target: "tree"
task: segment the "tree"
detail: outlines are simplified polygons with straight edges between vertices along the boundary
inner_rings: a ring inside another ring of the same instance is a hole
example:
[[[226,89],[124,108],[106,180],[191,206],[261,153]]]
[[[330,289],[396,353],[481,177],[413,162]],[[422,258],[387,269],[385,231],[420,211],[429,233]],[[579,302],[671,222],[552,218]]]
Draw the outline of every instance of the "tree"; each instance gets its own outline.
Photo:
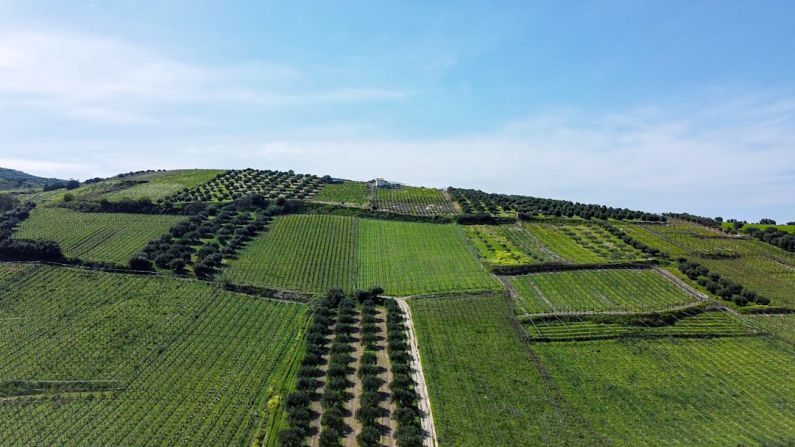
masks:
[[[169,268],[176,273],[181,273],[183,272],[186,265],[185,261],[181,258],[176,258],[172,260],[171,260],[169,264]]]
[[[305,438],[304,434],[301,430],[294,428],[291,428],[280,431],[278,434],[278,437],[280,446],[285,447],[301,447]]]
[[[368,426],[363,428],[361,432],[357,436],[357,440],[360,446],[365,447],[374,447],[380,445],[380,431],[376,427]]]
[[[764,218],[760,220],[759,223],[765,225],[776,225],[776,221],[772,219],[768,218]]]
[[[144,256],[137,256],[130,259],[128,264],[132,270],[147,271],[151,271],[153,267],[152,261]]]

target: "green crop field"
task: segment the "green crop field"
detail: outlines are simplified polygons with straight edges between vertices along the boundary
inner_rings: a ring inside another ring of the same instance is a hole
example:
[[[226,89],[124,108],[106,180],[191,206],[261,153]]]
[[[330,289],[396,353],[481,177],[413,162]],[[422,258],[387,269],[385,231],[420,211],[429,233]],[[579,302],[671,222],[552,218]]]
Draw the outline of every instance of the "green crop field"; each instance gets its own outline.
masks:
[[[298,290],[308,292],[323,292],[333,288],[352,289],[355,282],[356,266],[354,256],[358,220],[350,217],[319,215],[290,215],[276,218],[269,231],[255,238],[241,253],[238,259],[229,261],[225,273],[226,278],[239,283]]]
[[[227,292],[205,283],[158,277],[146,277],[42,266],[0,284],[0,394],[0,444],[29,445],[250,445],[256,433],[268,422],[268,399],[283,392],[289,369],[300,346],[306,320],[306,307],[299,304],[278,303]]]
[[[543,262],[555,259],[536,244],[534,244],[531,236],[519,226],[512,225],[508,226],[469,225],[463,227],[465,234],[477,251],[479,256],[489,265],[498,266],[518,266]]]
[[[344,181],[344,183],[336,184],[327,184],[317,191],[311,200],[319,202],[339,203],[344,205],[361,206],[366,204],[369,200],[369,188],[367,184],[363,182]]]
[[[147,197],[154,201],[165,198],[173,194],[186,188],[194,188],[207,182],[225,171],[219,170],[175,170],[141,175],[128,178],[143,182],[132,187],[116,191],[106,194],[101,197],[111,201],[117,201],[121,199],[128,198],[137,199]]]
[[[467,245],[459,227],[451,225],[369,220],[364,219],[359,222],[356,252],[358,276],[357,284],[360,289],[380,284],[389,295],[407,295],[427,293],[470,290],[493,290],[499,288],[499,283],[479,264]]]
[[[741,226],[741,231],[746,232],[750,229],[754,228],[762,230],[766,230],[768,228],[774,228],[778,230],[790,233],[795,233],[795,225],[776,225],[758,224],[748,223]],[[734,227],[733,222],[723,222],[721,226],[725,229],[733,229]]]
[[[394,188],[376,188],[375,203],[378,209],[392,211],[404,214],[419,215],[439,215],[452,214],[456,213],[456,209],[452,203],[441,190],[429,188],[406,186]]]
[[[529,223],[524,226],[548,250],[555,254],[565,262],[579,264],[619,262],[629,262],[646,258],[642,252],[630,246],[619,239],[600,226],[588,224],[572,225],[564,225],[544,223]]]
[[[708,339],[629,340],[533,344],[533,349],[538,352],[549,373],[562,390],[565,398],[590,426],[609,439],[610,445],[619,446],[738,446],[791,445],[795,440],[795,355],[792,346],[763,337],[741,337]]]
[[[323,292],[334,286],[349,290],[355,287],[366,288],[379,285],[392,295],[403,295],[464,290],[496,289],[500,285],[479,264],[468,248],[458,227],[450,225],[384,221],[325,215],[294,215],[277,218],[269,231],[259,236],[241,252],[239,259],[230,261],[224,276],[236,282],[260,286],[293,289],[309,292]]]
[[[19,238],[48,239],[58,242],[66,256],[93,261],[101,261],[120,264],[126,264],[131,257],[136,254],[151,240],[167,232],[170,227],[185,219],[183,216],[133,214],[121,213],[83,213],[60,208],[44,208],[40,207],[33,210],[29,218],[22,223],[14,236]]]
[[[642,311],[661,310],[692,303],[697,300],[653,269],[613,269],[604,270],[571,271],[548,273],[538,273],[508,277],[520,300],[519,306],[527,313],[566,312]]]
[[[555,384],[547,380],[528,344],[521,339],[520,330],[512,325],[507,304],[502,296],[409,299],[440,446],[574,445],[603,445],[601,437],[593,434],[589,428],[559,396]]]

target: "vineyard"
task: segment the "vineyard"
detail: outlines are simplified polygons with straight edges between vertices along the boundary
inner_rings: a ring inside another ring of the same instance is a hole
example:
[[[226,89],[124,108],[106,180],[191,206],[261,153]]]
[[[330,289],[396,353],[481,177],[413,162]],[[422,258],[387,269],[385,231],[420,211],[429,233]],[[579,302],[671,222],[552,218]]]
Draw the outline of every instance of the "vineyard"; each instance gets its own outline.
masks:
[[[552,258],[539,250],[525,251],[513,241],[518,238],[517,232],[508,230],[507,227],[479,225],[464,226],[464,232],[477,251],[486,264],[494,266],[519,266],[541,262]],[[532,244],[524,244],[523,248],[532,247]]]
[[[37,207],[31,213],[30,217],[21,223],[14,237],[20,238],[56,240],[66,256],[92,261],[99,261],[118,264],[126,264],[129,259],[140,251],[149,241],[167,232],[169,228],[186,218],[179,216],[131,214],[123,213],[82,213],[60,208],[49,208]]]
[[[148,198],[155,201],[168,197],[186,188],[194,188],[209,181],[214,177],[223,173],[225,171],[217,170],[174,170],[127,178],[141,182],[131,187],[111,192],[98,197],[113,201],[121,200],[125,198],[132,199]]]
[[[303,199],[311,197],[322,183],[320,178],[312,175],[270,170],[245,169],[243,170],[231,170],[218,174],[208,181],[198,186],[184,188],[168,198],[172,202],[226,202],[238,199],[250,194],[259,194],[274,200],[281,197],[287,199]]]
[[[310,200],[323,203],[335,203],[352,206],[362,206],[368,203],[370,198],[370,189],[366,183],[362,182],[346,181],[342,183],[330,183],[321,187]]]
[[[383,287],[388,295],[403,295],[464,290],[496,289],[499,285],[479,264],[468,248],[460,230],[456,226],[403,222],[383,221],[324,215],[292,215],[277,218],[269,230],[256,238],[240,254],[239,259],[229,261],[224,276],[236,282],[260,286],[293,289],[310,292],[322,292],[334,287],[340,287],[349,291],[355,287],[366,288],[376,285]]]
[[[33,384],[77,381],[75,387],[36,387],[36,394],[9,395],[0,402],[0,444],[47,445],[159,445],[192,444],[249,445],[260,425],[268,421],[268,400],[279,395],[302,336],[306,311],[305,306],[260,300],[227,292],[200,283],[174,279],[100,273],[67,268],[37,267],[23,277],[0,284],[0,315],[5,322],[2,331],[0,381],[26,381]]]
[[[242,251],[237,259],[229,260],[223,274],[225,278],[238,283],[269,287],[291,289],[308,292],[322,292],[337,287],[351,291],[354,286],[356,277],[355,244],[357,233],[358,220],[354,218],[324,215],[290,215],[277,217],[267,232],[258,236]]]
[[[388,295],[403,295],[470,290],[493,290],[499,288],[499,283],[480,265],[468,246],[459,228],[452,225],[445,225],[369,220],[359,220],[356,251],[357,267],[357,285],[361,288],[377,285],[383,287]]]
[[[376,188],[374,205],[381,210],[386,210],[404,214],[425,216],[455,214],[457,211],[452,203],[441,190],[429,188],[405,186],[395,188]]]
[[[519,307],[526,313],[557,313],[621,311],[644,312],[665,309],[695,303],[696,299],[653,269],[617,269],[607,270],[570,271],[551,273],[539,273],[507,277],[519,297]]]
[[[795,414],[795,353],[791,345],[761,337],[736,337],[730,338],[696,339],[628,340],[533,344],[535,349],[565,398],[592,429],[603,434],[615,446],[659,445],[692,446],[763,445],[784,445],[795,437],[795,427],[791,422]],[[738,417],[739,408],[745,417]]]
[[[509,311],[503,297],[497,296],[466,296],[446,298],[425,298],[409,300],[431,401],[439,443],[446,446],[521,445],[602,445],[600,438],[593,434],[565,402],[557,398],[555,385],[546,380],[533,360],[534,355],[512,324]]]

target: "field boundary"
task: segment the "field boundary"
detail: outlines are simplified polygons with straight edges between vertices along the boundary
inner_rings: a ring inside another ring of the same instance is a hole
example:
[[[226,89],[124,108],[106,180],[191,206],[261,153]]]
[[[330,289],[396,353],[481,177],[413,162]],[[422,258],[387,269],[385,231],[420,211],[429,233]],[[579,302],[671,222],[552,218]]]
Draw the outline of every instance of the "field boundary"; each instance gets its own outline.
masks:
[[[531,264],[516,266],[494,266],[490,268],[491,272],[498,276],[517,276],[530,273],[561,272],[564,271],[589,270],[633,269],[650,269],[658,265],[658,260],[639,260],[634,262],[577,264],[569,263],[547,263]]]
[[[405,300],[398,298],[396,301],[400,307],[406,318],[406,323],[409,341],[409,351],[418,367],[413,374],[415,383],[417,384],[417,393],[419,396],[418,405],[422,416],[421,425],[427,436],[424,440],[425,447],[438,447],[438,438],[436,433],[431,404],[425,379],[420,353],[414,328],[410,306]]]

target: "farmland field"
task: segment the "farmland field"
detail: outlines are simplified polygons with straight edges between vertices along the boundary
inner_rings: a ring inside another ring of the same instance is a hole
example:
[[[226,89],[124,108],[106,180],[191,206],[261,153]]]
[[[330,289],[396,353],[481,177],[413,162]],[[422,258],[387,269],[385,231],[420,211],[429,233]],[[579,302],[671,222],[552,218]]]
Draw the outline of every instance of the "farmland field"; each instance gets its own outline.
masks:
[[[499,288],[499,283],[478,263],[457,226],[433,224],[371,220],[363,219],[359,221],[356,253],[358,278],[357,286],[364,289],[378,284],[390,295],[405,295],[440,292],[471,290],[493,290]]]
[[[795,296],[791,293],[795,286],[795,254],[787,252],[769,244],[757,240],[732,238],[720,235],[716,231],[688,223],[676,225],[625,225],[620,228],[639,241],[668,253],[674,257],[686,257],[705,266],[709,269],[771,299],[773,305],[795,306]]]
[[[741,338],[627,340],[533,344],[551,375],[575,410],[597,431],[604,434],[614,446],[659,445],[693,446],[788,445],[795,441],[795,355],[791,346],[763,337],[739,337]]]
[[[630,246],[611,234],[603,228],[596,225],[583,224],[579,225],[561,225],[545,223],[530,223],[523,226],[550,251],[562,258],[565,262],[579,264],[616,262],[630,262],[647,257],[642,252]]]
[[[511,323],[508,307],[502,296],[493,296],[409,299],[440,445],[451,446],[522,445],[603,445],[601,437],[593,434],[588,424],[581,420],[559,396],[555,385],[547,380],[538,368],[534,354]]]
[[[404,214],[421,215],[439,215],[452,214],[456,213],[456,209],[452,203],[444,194],[441,190],[429,188],[406,186],[402,186],[397,188],[376,188],[375,203],[378,209],[392,211]]]
[[[40,266],[17,279],[13,287],[0,287],[0,316],[4,321],[0,346],[0,391],[6,390],[0,406],[0,444],[41,445],[167,445],[184,444],[249,445],[267,414],[267,399],[283,392],[283,382],[301,341],[306,315],[306,306],[262,300],[228,292],[199,282],[156,277],[144,277]]]
[[[729,336],[741,336],[754,335],[762,332],[733,315],[719,311],[704,312],[690,311],[674,317],[674,323],[665,325],[633,324],[617,322],[600,322],[588,320],[574,321],[568,321],[553,319],[548,319],[533,321],[532,316],[527,317],[528,322],[524,324],[529,337],[535,341],[590,340],[629,337],[684,337],[695,338]]]
[[[61,208],[48,208],[38,207],[32,211],[29,218],[21,223],[14,237],[36,239],[50,239],[58,242],[66,256],[88,260],[124,264],[134,255],[138,253],[149,241],[165,233],[175,224],[185,219],[183,216],[134,214],[120,213],[83,213]]]
[[[165,198],[185,188],[192,188],[203,184],[207,182],[217,175],[225,172],[221,170],[175,170],[141,175],[128,178],[126,180],[133,180],[144,182],[126,189],[112,192],[101,196],[101,197],[111,201],[116,201],[125,198],[137,199],[147,197],[154,201]]]
[[[339,287],[351,291],[354,287],[365,288],[379,285],[392,295],[468,290],[496,289],[500,285],[478,263],[456,226],[372,220],[328,215],[291,215],[277,218],[269,231],[259,236],[241,252],[239,259],[230,261],[225,276],[236,282],[261,286],[293,289],[308,292],[324,292],[333,287]]]
[[[225,274],[226,278],[239,283],[270,287],[290,289],[308,292],[323,292],[336,287],[351,290],[355,283],[356,266],[354,258],[354,245],[356,240],[358,219],[348,217],[317,215],[290,215],[276,218],[268,231],[256,237],[240,254],[239,259],[229,261]]]
[[[508,277],[521,300],[520,306],[528,313],[562,312],[646,311],[664,309],[696,302],[694,298],[683,291],[659,273],[651,269],[616,269],[614,270],[597,270],[538,273]]]
[[[311,197],[321,182],[318,177],[306,174],[297,174],[292,171],[288,172],[268,170],[246,169],[218,172],[205,182],[175,192],[169,199],[174,202],[191,202],[195,201],[208,202],[227,202],[241,198],[247,195],[257,194],[273,200],[283,197],[289,199],[303,199]]]
[[[463,227],[464,232],[477,251],[479,256],[489,265],[498,266],[518,266],[555,260],[557,258],[547,251],[521,227],[514,225],[495,226],[483,225],[468,225]]]
[[[311,201],[338,203],[348,205],[362,206],[368,202],[369,198],[369,189],[366,183],[362,182],[345,181],[344,183],[338,184],[326,184],[312,197]]]

